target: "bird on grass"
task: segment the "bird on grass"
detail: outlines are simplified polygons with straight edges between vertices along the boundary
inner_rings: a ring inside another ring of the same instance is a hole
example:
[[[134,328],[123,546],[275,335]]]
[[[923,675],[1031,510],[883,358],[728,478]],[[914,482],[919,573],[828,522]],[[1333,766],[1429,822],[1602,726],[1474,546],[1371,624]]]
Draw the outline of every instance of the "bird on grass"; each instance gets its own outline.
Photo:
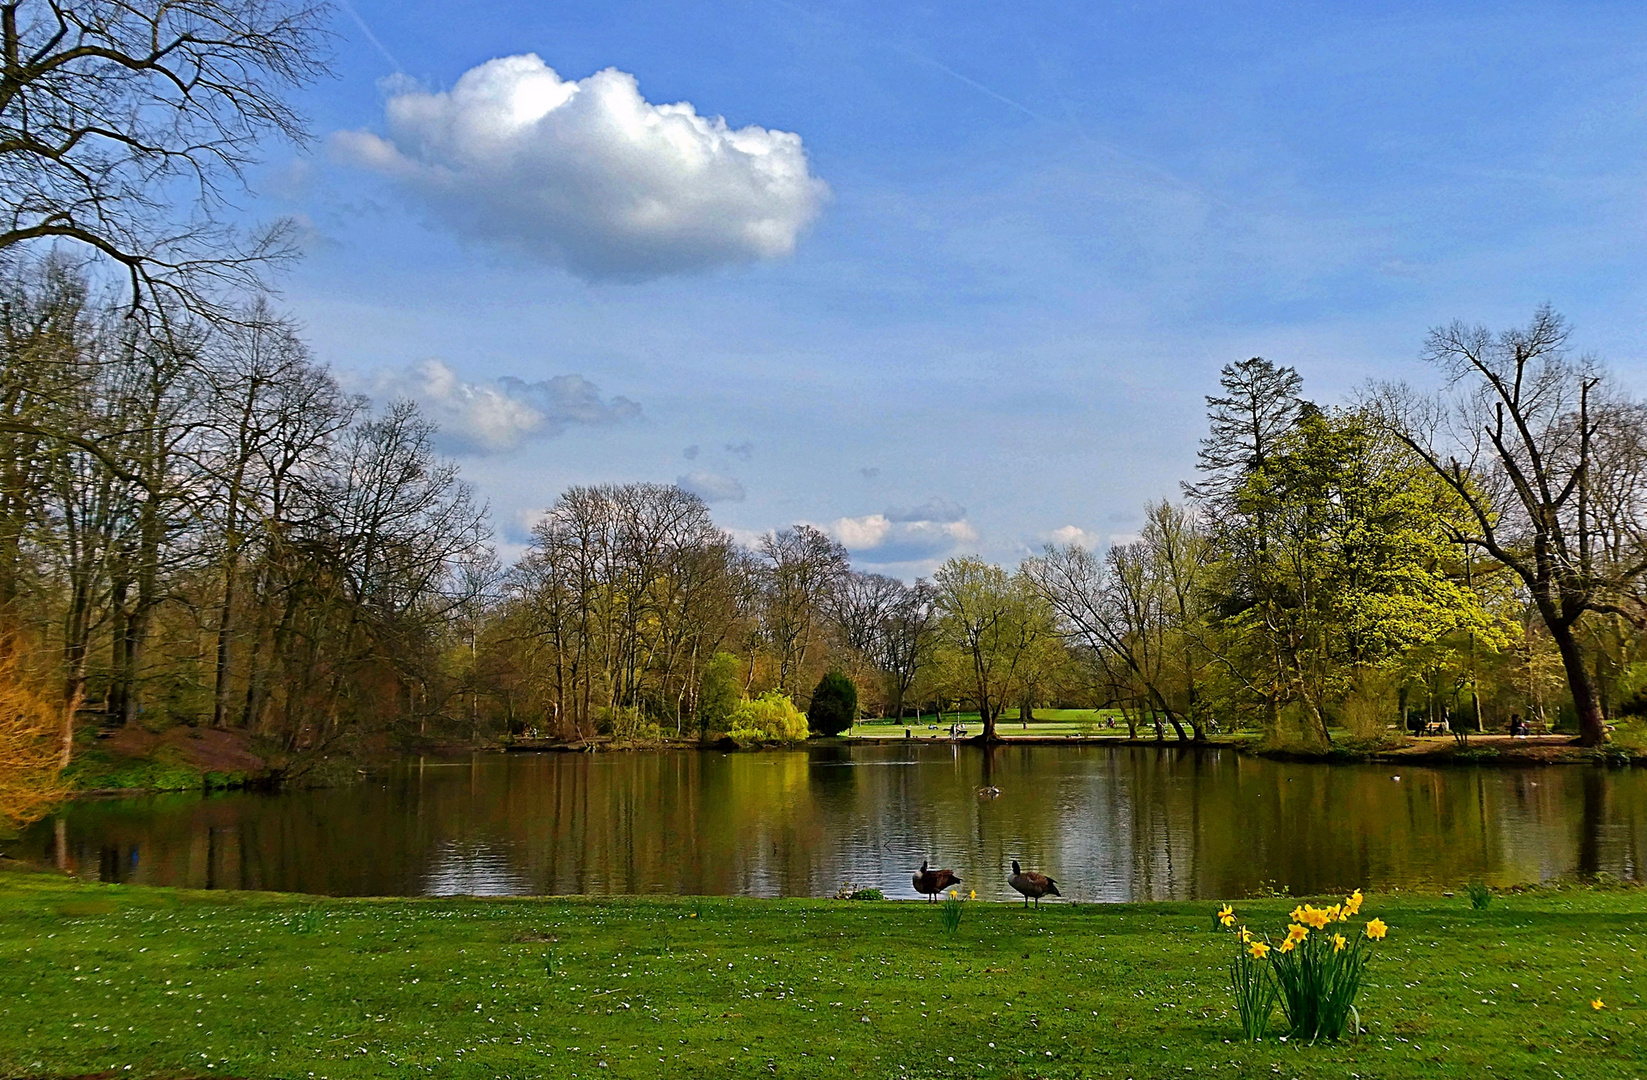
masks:
[[[1008,879],[1008,884],[1014,889],[1024,896],[1026,908],[1031,898],[1035,900],[1037,909],[1039,900],[1043,896],[1061,896],[1056,883],[1052,878],[1036,872],[1024,872],[1017,860],[1012,860],[1012,873]]]
[[[929,902],[936,902],[936,896],[952,886],[959,883],[961,879],[950,869],[931,870],[927,860],[923,860],[920,870],[912,877],[913,886],[917,892],[929,896]]]

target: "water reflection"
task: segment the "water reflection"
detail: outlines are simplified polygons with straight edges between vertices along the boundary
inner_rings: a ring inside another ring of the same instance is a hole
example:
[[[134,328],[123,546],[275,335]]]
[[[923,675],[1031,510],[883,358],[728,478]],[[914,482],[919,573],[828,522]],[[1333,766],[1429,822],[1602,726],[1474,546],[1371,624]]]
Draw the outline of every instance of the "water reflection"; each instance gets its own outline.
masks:
[[[1576,767],[1533,769],[1429,769],[1278,763],[1222,753],[1146,748],[1006,746],[987,756],[976,749],[912,744],[733,754],[711,752],[509,755],[409,762],[379,782],[330,791],[167,797],[77,804],[24,838],[38,857],[114,881],[362,895],[703,893],[771,896],[831,894],[844,880],[910,897],[909,873],[924,857],[953,868],[984,898],[1015,899],[1003,882],[1010,859],[1057,875],[1067,898],[1091,900],[1234,897],[1273,885],[1296,893],[1483,879],[1503,886],[1578,872],[1641,879],[1641,830],[1647,823],[1647,774]]]

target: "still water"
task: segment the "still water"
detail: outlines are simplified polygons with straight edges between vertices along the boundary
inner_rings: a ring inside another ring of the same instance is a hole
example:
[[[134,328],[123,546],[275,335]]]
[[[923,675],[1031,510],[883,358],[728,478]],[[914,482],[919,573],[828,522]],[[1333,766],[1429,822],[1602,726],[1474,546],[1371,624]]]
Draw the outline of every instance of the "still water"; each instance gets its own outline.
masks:
[[[1003,883],[1011,858],[1057,877],[1066,898],[1079,900],[1214,899],[1285,887],[1296,893],[1482,880],[1503,886],[1584,872],[1642,880],[1647,820],[1647,771],[1580,767],[1431,769],[1271,762],[1216,750],[1030,746],[997,748],[884,744],[751,753],[478,754],[469,759],[414,759],[367,783],[341,789],[81,802],[26,834],[22,853],[115,881],[353,895],[681,893],[765,896],[831,896],[844,881],[911,898],[910,874],[923,858],[956,870],[980,898],[1017,899]]]

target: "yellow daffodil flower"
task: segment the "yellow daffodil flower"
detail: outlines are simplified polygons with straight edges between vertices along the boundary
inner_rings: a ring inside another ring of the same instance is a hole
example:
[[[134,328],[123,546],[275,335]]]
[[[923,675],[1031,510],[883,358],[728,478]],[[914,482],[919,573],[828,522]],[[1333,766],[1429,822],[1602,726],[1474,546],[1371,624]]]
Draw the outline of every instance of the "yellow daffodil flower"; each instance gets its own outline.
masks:
[[[1264,941],[1251,941],[1249,948],[1250,954],[1255,959],[1262,959],[1267,955],[1270,950],[1270,946]]]
[[[1302,921],[1302,915],[1305,909],[1303,905],[1299,905],[1294,908],[1290,914],[1290,918],[1295,922],[1299,922]]]
[[[1251,942],[1252,938],[1251,932],[1247,928],[1243,927],[1239,929],[1239,935],[1240,941],[1244,944]]]
[[[1360,889],[1358,889],[1349,897],[1345,899],[1344,906],[1345,917],[1357,915],[1364,898]]]
[[[1347,946],[1347,939],[1341,934],[1335,934],[1332,939],[1335,953],[1343,951]]]
[[[1598,998],[1591,1001],[1591,1006],[1593,1010],[1599,1011],[1606,1008],[1604,1001]]]
[[[958,891],[951,889],[948,896],[952,899],[958,899]]]
[[[1366,923],[1366,933],[1367,937],[1373,940],[1381,940],[1385,938],[1387,933],[1388,927],[1382,920],[1375,918]]]
[[[1217,916],[1220,920],[1233,916],[1233,907],[1227,903],[1218,911]]]
[[[1279,949],[1280,953],[1288,953],[1294,950],[1296,943],[1290,936],[1280,944]]]
[[[970,895],[970,900],[976,900],[977,895],[975,890],[971,890]]]
[[[1309,931],[1307,927],[1299,924],[1293,924],[1288,927],[1287,940],[1295,943],[1303,941],[1307,938]]]

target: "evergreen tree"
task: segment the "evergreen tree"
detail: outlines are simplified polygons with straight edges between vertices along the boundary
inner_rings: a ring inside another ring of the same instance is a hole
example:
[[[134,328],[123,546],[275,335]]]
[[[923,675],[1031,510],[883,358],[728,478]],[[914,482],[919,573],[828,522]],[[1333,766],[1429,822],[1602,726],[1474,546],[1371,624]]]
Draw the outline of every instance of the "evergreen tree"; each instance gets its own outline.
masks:
[[[821,735],[838,735],[850,729],[857,712],[857,689],[849,677],[838,671],[831,671],[822,677],[814,690],[807,714],[808,725],[813,733]]]

